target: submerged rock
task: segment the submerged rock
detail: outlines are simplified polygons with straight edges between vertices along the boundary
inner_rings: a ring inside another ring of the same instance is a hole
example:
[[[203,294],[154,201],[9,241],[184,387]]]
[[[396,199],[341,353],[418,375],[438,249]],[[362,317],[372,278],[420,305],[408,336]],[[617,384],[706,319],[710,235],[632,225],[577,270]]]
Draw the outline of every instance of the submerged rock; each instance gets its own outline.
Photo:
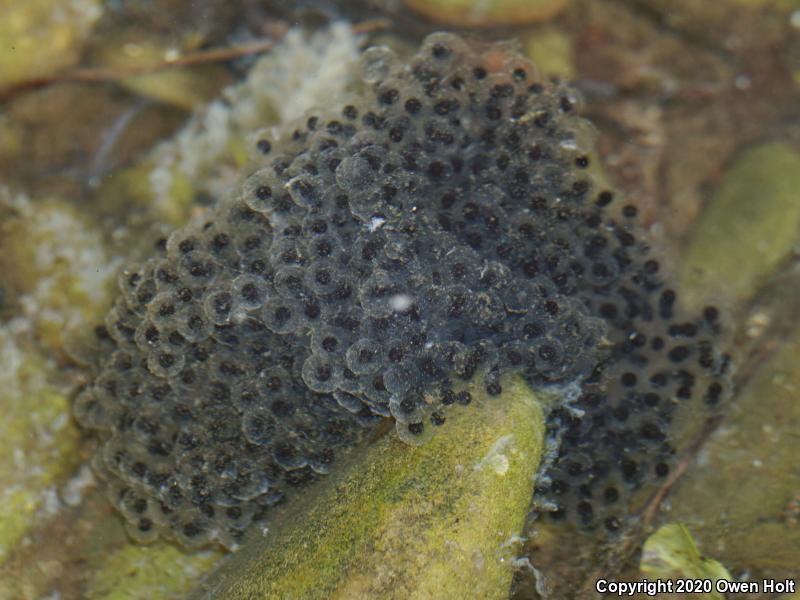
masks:
[[[542,406],[523,381],[504,381],[506,387],[499,398],[474,388],[476,405],[452,411],[448,428],[422,447],[407,446],[395,437],[385,437],[366,449],[330,481],[311,502],[285,513],[281,521],[263,535],[257,535],[195,591],[194,599],[271,597],[275,598],[507,598],[521,542],[519,534],[528,511],[534,478],[542,451],[544,422]]]

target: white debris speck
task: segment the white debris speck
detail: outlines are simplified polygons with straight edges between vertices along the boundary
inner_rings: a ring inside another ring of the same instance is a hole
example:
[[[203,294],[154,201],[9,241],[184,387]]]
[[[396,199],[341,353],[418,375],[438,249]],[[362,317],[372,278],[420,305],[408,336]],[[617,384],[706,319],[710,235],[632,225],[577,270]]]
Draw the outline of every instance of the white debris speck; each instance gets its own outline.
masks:
[[[406,294],[394,294],[390,299],[390,305],[392,309],[396,312],[405,312],[412,306],[413,302],[413,298]]]
[[[57,513],[61,505],[56,489],[54,487],[50,487],[44,490],[43,495],[42,509],[46,515],[52,515]]]
[[[517,545],[522,545],[529,539],[525,537],[518,534],[513,534],[501,544],[501,548],[506,548]]]
[[[796,10],[791,13],[790,18],[790,23],[794,28],[799,29],[800,29],[800,10]]]
[[[51,423],[51,431],[57,432],[63,429],[67,425],[69,421],[69,417],[67,413],[60,413]]]
[[[510,466],[510,462],[507,453],[513,452],[513,446],[514,436],[510,434],[498,439],[483,459],[473,467],[476,471],[488,468],[501,477],[506,474]]]
[[[512,564],[515,568],[520,570],[525,569],[530,571],[533,575],[535,580],[536,590],[540,597],[547,597],[550,592],[550,587],[546,578],[537,568],[533,566],[528,557],[521,557],[513,559]]]
[[[71,478],[61,490],[61,498],[65,505],[73,507],[78,506],[81,502],[85,491],[90,488],[96,485],[96,481],[92,472],[88,465],[83,465],[75,476]]]
[[[576,140],[575,140],[571,138],[569,139],[563,140],[559,145],[566,150],[576,150],[578,146]]]
[[[750,88],[752,83],[751,79],[745,75],[740,75],[735,78],[734,82],[734,86],[740,91],[744,91]]]
[[[372,218],[368,226],[369,232],[374,232],[381,228],[386,222],[385,218],[376,216]]]

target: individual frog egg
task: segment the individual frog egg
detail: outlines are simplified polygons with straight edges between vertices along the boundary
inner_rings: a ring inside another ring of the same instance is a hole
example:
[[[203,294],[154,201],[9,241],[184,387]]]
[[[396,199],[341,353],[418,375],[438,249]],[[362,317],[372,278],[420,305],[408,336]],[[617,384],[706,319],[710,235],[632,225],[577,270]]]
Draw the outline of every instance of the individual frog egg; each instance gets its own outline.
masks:
[[[117,277],[117,284],[120,291],[128,306],[133,306],[138,304],[137,293],[144,282],[147,281],[147,273],[144,265],[138,264],[131,264],[123,267],[120,271]]]
[[[296,332],[299,327],[304,323],[304,316],[302,312],[302,307],[298,307],[295,302],[284,298],[279,298],[269,298],[264,304],[259,313],[265,324],[270,330],[277,334],[287,334]]]
[[[206,319],[215,325],[225,325],[235,318],[240,305],[238,296],[236,298],[229,287],[220,285],[209,290],[204,296],[202,305]]]
[[[396,421],[395,427],[398,437],[404,442],[413,446],[419,446],[424,444],[432,437],[434,428],[430,425],[426,425],[423,421],[415,422],[406,422]]]
[[[201,247],[201,236],[194,223],[175,231],[168,236],[166,243],[167,256],[174,261],[178,261],[182,258],[189,255]]]
[[[375,372],[383,366],[384,352],[382,346],[376,341],[371,339],[363,338],[358,340],[347,349],[346,356],[347,365],[351,371],[357,375],[365,375]]]
[[[245,437],[249,442],[258,446],[262,446],[266,447],[271,445],[275,439],[277,428],[277,422],[275,417],[271,411],[265,407],[261,406],[249,407],[244,411],[242,418],[242,430]]]
[[[393,51],[389,48],[385,46],[372,46],[364,51],[360,58],[363,79],[368,83],[377,83],[385,79],[389,74],[396,61],[396,57]]]
[[[207,287],[214,282],[220,271],[219,265],[209,253],[202,251],[195,251],[179,258],[177,271],[181,282],[184,286],[193,291]]]
[[[234,302],[246,310],[255,310],[263,306],[267,298],[269,288],[266,282],[262,278],[249,274],[241,274],[233,280],[233,295]]]
[[[311,354],[304,362],[302,368],[302,374],[303,380],[309,388],[318,393],[332,393],[337,387],[338,380],[336,370],[333,363],[328,359],[318,354]]]
[[[283,186],[280,181],[274,174],[270,168],[266,168],[257,171],[249,176],[243,183],[239,198],[242,203],[252,210],[259,213],[268,214],[272,212],[276,196],[277,198],[276,190]]]
[[[150,321],[157,326],[163,326],[174,322],[176,312],[180,304],[180,302],[176,292],[171,291],[157,293],[147,306],[147,316]]]
[[[157,377],[170,378],[177,376],[182,369],[185,363],[185,357],[183,353],[174,350],[164,343],[156,345],[147,352],[147,367],[151,374]]]
[[[95,429],[109,429],[114,422],[118,413],[118,409],[114,404],[102,401],[102,399],[95,394],[95,386],[89,386],[82,391],[75,399],[73,408],[75,417],[79,424],[85,427]]]
[[[271,450],[271,455],[277,464],[282,468],[288,471],[299,469],[307,466],[308,462],[307,458],[296,445],[286,438],[276,440],[273,444]]]
[[[199,342],[205,340],[209,335],[212,329],[213,323],[207,316],[204,308],[195,304],[189,304],[180,309],[176,316],[176,323],[177,331],[187,340],[191,342]]]
[[[314,294],[319,296],[328,295],[335,291],[340,281],[340,273],[334,262],[329,259],[323,258],[312,261],[305,271],[304,276],[304,282],[306,287]]]
[[[392,415],[398,422],[407,423],[415,423],[423,420],[427,406],[422,394],[423,393],[413,390],[401,395],[397,394],[393,394],[389,400],[389,407]]]

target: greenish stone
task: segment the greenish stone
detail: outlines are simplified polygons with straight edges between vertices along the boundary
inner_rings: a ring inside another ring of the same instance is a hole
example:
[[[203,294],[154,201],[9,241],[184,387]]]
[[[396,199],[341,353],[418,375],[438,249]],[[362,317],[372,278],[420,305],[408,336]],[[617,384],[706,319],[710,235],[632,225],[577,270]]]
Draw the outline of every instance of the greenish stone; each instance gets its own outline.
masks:
[[[705,303],[724,303],[745,300],[753,295],[762,281],[788,256],[796,242],[800,220],[800,153],[784,143],[769,143],[746,151],[730,168],[720,183],[708,207],[693,230],[683,258],[680,276],[683,300],[688,307],[696,307]]]
[[[523,382],[506,382],[504,393],[496,399],[474,392],[476,406],[451,410],[443,429],[421,446],[406,445],[394,435],[386,436],[364,451],[305,508],[285,515],[273,529],[249,540],[238,553],[197,592],[194,599],[313,598],[507,598],[519,534],[528,510],[543,443],[543,417],[540,404]]]
[[[643,548],[640,569],[644,575],[651,579],[675,579],[710,580],[714,582],[720,579],[731,581],[731,576],[722,564],[717,561],[701,555],[690,533],[686,527],[676,522],[661,527],[646,540]],[[711,600],[723,600],[724,596],[712,587],[711,592],[699,592],[696,597]]]

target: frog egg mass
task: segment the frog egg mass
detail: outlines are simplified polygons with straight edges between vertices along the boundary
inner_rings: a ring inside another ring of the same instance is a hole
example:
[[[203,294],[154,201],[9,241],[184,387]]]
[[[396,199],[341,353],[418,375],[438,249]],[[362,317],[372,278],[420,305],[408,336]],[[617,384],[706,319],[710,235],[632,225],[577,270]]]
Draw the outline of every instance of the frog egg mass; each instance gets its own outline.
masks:
[[[278,139],[263,137],[252,142],[259,162],[239,186],[199,219],[172,233],[152,258],[119,274],[120,294],[98,333],[107,347],[93,380],[76,400],[76,418],[101,439],[94,462],[134,539],[146,541],[162,534],[192,548],[212,543],[235,547],[251,523],[268,518],[271,508],[335,468],[338,454],[354,445],[380,421],[391,417],[401,438],[414,444],[446,422],[449,405],[471,403],[466,381],[502,401],[502,373],[520,374],[533,388],[575,389],[575,397],[550,412],[550,432],[560,440],[556,456],[541,476],[538,493],[556,506],[550,517],[614,531],[624,522],[626,492],[668,474],[675,452],[670,442],[670,422],[683,403],[716,404],[724,393],[721,377],[728,359],[717,351],[718,317],[712,306],[699,315],[682,314],[657,258],[635,226],[636,209],[595,188],[587,173],[586,122],[576,115],[576,96],[566,85],[539,82],[535,68],[509,44],[473,45],[452,34],[429,35],[415,55],[403,62],[384,47],[368,48],[362,58],[365,92],[342,106],[313,113]]]

